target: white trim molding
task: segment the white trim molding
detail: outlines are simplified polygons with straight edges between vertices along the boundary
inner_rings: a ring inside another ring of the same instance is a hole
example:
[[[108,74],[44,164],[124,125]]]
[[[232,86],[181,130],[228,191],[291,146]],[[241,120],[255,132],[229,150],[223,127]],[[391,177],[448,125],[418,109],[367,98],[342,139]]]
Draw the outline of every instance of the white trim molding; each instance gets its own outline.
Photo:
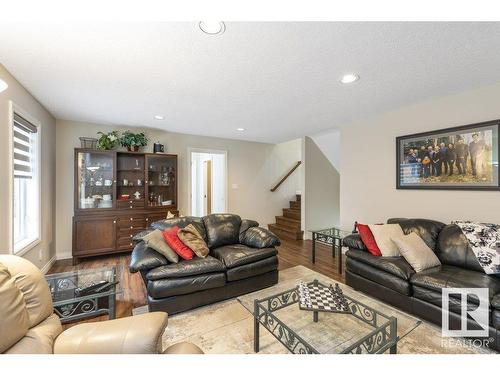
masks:
[[[45,274],[49,271],[52,266],[56,261],[56,257],[55,255],[41,268],[41,272],[44,274]]]

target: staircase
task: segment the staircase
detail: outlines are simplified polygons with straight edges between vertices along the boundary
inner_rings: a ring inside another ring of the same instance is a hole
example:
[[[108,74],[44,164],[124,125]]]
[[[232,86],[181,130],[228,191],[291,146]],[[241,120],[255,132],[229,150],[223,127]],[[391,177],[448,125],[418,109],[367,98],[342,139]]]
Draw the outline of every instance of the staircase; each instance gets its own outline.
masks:
[[[276,223],[272,224],[268,224],[269,230],[275,234],[281,239],[296,240],[303,240],[303,232],[301,229],[301,195],[296,195],[296,201],[290,201],[290,207],[283,209],[283,216],[276,216]]]

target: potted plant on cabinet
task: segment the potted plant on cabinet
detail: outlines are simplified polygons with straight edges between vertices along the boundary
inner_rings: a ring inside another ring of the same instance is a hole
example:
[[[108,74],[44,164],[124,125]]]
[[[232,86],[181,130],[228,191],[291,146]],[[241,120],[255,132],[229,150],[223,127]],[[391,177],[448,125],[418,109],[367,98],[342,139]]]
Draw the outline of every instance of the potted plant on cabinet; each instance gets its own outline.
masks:
[[[96,133],[100,135],[100,137],[97,141],[97,148],[100,149],[107,150],[111,150],[117,147],[120,143],[119,135],[118,131],[113,131],[106,133],[100,132]]]
[[[120,139],[120,142],[122,146],[127,148],[128,151],[132,151],[136,152],[139,151],[139,147],[143,147],[147,145],[148,141],[148,140],[143,132],[139,133],[133,133],[129,131],[125,131]]]

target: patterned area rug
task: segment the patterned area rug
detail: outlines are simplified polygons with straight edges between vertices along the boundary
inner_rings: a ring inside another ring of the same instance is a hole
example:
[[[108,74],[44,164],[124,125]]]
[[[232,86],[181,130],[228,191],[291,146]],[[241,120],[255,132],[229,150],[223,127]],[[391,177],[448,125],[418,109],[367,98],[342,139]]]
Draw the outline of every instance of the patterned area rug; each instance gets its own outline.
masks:
[[[217,354],[253,354],[253,299],[260,299],[295,287],[299,281],[311,281],[316,279],[325,284],[334,284],[335,281],[303,266],[297,266],[280,272],[279,283],[272,287],[229,300],[196,309],[170,317],[168,326],[163,336],[164,348],[181,341],[190,341],[201,347],[206,353]],[[396,317],[398,321],[398,353],[415,354],[464,353],[496,353],[485,348],[472,348],[459,338],[453,342],[443,341],[440,328],[430,323],[424,322],[408,314],[353,290],[345,284],[339,284],[345,293],[387,315]],[[339,351],[338,345],[349,342],[349,335],[354,336],[361,334],[356,330],[359,325],[349,325],[348,317],[337,314],[320,313],[320,319],[328,319],[328,332],[315,330],[315,324],[294,305],[284,309],[281,319],[301,326],[301,335],[321,346],[318,350],[326,353]],[[260,354],[287,354],[290,352],[266,330],[260,327]],[[133,311],[134,315],[147,312],[147,308],[139,307]]]

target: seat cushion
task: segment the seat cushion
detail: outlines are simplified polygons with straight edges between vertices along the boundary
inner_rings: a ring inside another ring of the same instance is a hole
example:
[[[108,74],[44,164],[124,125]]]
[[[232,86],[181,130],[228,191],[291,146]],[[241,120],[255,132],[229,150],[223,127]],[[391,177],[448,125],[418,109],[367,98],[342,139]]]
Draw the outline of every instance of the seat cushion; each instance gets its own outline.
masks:
[[[346,256],[348,257],[369,265],[377,269],[387,272],[404,280],[409,280],[410,278],[415,272],[413,269],[403,257],[382,257],[374,256],[367,251],[351,249],[347,251]]]
[[[356,260],[351,257],[347,258],[346,267],[349,272],[360,276],[404,295],[410,296],[411,292],[411,288],[409,281],[395,276],[390,273],[381,270],[370,265]]]
[[[251,248],[245,245],[239,244],[235,245],[230,245],[217,248],[212,251],[213,256],[223,262],[226,268],[228,269],[251,263],[255,262],[259,260],[275,256],[277,255],[277,251],[274,247],[270,248],[263,248],[261,249]]]
[[[276,270],[278,267],[278,258],[275,256],[267,258],[251,263],[232,268],[227,271],[227,281],[234,281],[248,278],[266,273],[272,271]]]
[[[429,269],[413,275],[409,282],[413,285],[435,291],[441,293],[441,288],[488,288],[489,292],[490,304],[495,295],[500,293],[500,279],[495,277],[486,275],[485,273],[473,271],[453,266],[443,265],[442,266]],[[479,302],[475,296],[471,295],[469,299],[478,306]]]
[[[428,289],[416,286],[413,286],[413,297],[430,303],[441,308],[442,304],[442,294],[433,290]],[[461,300],[453,297],[454,296],[450,295],[449,302],[449,310],[458,314],[461,314]],[[472,300],[468,300],[468,307],[469,311],[476,309],[478,305]]]
[[[148,281],[147,290],[150,297],[157,299],[164,298],[172,296],[188,294],[195,292],[224,286],[226,283],[226,277],[225,273],[210,273],[210,274],[187,276],[188,277],[153,280]]]
[[[222,262],[210,256],[203,258],[196,257],[188,261],[180,261],[179,263],[164,265],[153,269],[148,272],[146,276],[147,280],[157,280],[162,279],[175,278],[219,272],[224,272],[225,268]]]
[[[213,249],[221,246],[239,243],[239,233],[241,225],[241,219],[238,215],[228,214],[212,214],[202,218],[207,232],[207,242],[210,249]]]

